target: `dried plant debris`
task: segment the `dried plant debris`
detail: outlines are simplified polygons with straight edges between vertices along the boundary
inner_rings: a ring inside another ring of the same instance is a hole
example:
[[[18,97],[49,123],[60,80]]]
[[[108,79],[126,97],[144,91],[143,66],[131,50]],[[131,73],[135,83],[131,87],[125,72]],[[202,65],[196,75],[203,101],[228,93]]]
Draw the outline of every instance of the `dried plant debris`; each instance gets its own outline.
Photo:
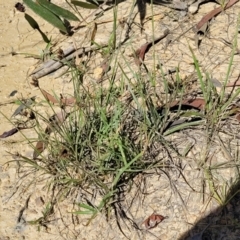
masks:
[[[62,110],[61,111],[55,114],[49,118],[49,123],[45,130],[45,134],[41,135],[39,135],[39,139],[35,147],[33,155],[33,159],[35,159],[47,148],[49,139],[49,135],[55,130],[61,126],[61,125],[66,119],[69,115],[70,114]]]
[[[220,6],[221,7],[216,8],[211,11],[200,20],[195,27],[195,31],[197,32],[200,31],[203,26],[213,18],[217,16],[220,13],[225,10],[229,8],[239,1],[240,0],[230,0],[226,5],[224,9]]]
[[[154,228],[165,219],[168,217],[164,217],[161,215],[153,213],[153,214],[148,217],[143,223],[146,229],[150,229]]]
[[[18,10],[20,12],[25,12],[25,8],[23,4],[19,2],[18,1],[15,5],[16,10]]]
[[[39,67],[33,71],[30,75],[32,75],[33,84],[39,79],[53,72],[54,72],[60,68],[65,65],[65,63],[70,61],[78,56],[82,56],[82,55],[105,47],[108,45],[104,45],[98,46],[93,45],[85,48],[77,49],[73,46],[71,46],[67,49],[66,50],[62,50],[63,52],[62,57],[64,57],[60,60],[54,60],[52,59],[44,63]]]
[[[21,101],[21,105],[16,109],[11,117],[12,118],[22,113],[23,113],[24,110],[30,107],[30,105],[32,105],[35,101],[36,96],[35,98],[35,96],[28,99],[24,99],[26,100]]]
[[[221,6],[211,11],[201,19],[193,29],[195,32],[195,44],[198,48],[199,47],[202,40],[206,35],[209,29],[209,24],[211,19],[212,19],[222,12],[225,8],[226,9],[230,7],[235,4],[239,0],[230,0],[227,4],[224,9]],[[195,6],[196,5],[198,9],[198,5],[203,2],[206,2],[202,0],[200,0],[196,2],[189,8],[191,9],[191,7],[194,9],[190,10],[193,11],[198,10],[194,8]]]
[[[5,131],[2,135],[1,133],[0,138],[6,138],[11,136],[17,133],[18,131],[31,128],[34,126],[28,126],[27,127],[26,122],[22,124],[17,124],[17,127],[15,127],[12,129],[8,131]]]
[[[40,90],[47,101],[52,103],[53,104],[59,104],[61,106],[72,106],[76,103],[76,99],[74,97],[66,98],[64,98],[61,94],[59,99],[55,98],[54,96],[50,94],[46,91],[45,90],[40,88]]]
[[[137,0],[137,4],[139,15],[140,13],[140,19],[141,31],[142,33],[143,27],[143,22],[146,16],[146,2],[148,1],[144,0]]]
[[[5,132],[4,133],[0,135],[0,138],[6,138],[13,135],[19,131],[19,128],[14,128],[10,130]]]
[[[152,42],[148,42],[143,45],[138,49],[135,52],[134,59],[137,66],[140,66],[144,60],[145,56],[145,55],[148,51],[152,45],[157,43],[163,39],[170,33],[169,29],[166,29],[164,32],[164,34],[157,38]]]
[[[194,98],[196,99],[184,99],[180,101],[176,100],[166,104],[169,108],[172,108],[178,106],[188,106],[199,110],[203,110],[205,106],[205,104],[206,104],[204,99],[198,98]]]

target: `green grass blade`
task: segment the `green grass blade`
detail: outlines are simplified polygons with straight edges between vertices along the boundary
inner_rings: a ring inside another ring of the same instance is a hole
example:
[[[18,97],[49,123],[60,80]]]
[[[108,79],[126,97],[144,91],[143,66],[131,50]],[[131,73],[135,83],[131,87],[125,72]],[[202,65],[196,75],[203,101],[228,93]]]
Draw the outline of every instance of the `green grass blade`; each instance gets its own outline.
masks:
[[[58,16],[60,16],[68,20],[77,21],[79,21],[79,19],[71,12],[56,5],[52,3],[47,1],[48,0],[37,0],[38,3],[49,10],[50,11],[57,15]]]
[[[66,26],[63,23],[57,16],[45,8],[37,4],[31,0],[23,0],[24,3],[33,11],[38,15],[48,22],[52,25],[60,30],[65,33],[68,33]]]
[[[178,125],[175,127],[173,127],[164,132],[164,134],[162,135],[166,136],[178,131],[183,130],[181,129],[191,128],[189,127],[200,125],[204,123],[206,121],[204,120],[198,120],[200,121],[196,121],[184,123],[180,125]]]
[[[192,57],[194,61],[194,63],[195,69],[197,73],[198,79],[200,82],[201,89],[203,93],[204,99],[207,103],[208,101],[208,99],[206,87],[203,78],[200,68],[198,61],[194,53],[193,49],[189,46],[190,52],[191,50]]]
[[[86,210],[82,210],[73,212],[75,214],[92,215],[96,213],[97,211],[97,209],[93,207],[83,203],[79,203],[81,204],[78,204],[80,208],[84,208]]]
[[[113,186],[117,186],[115,185],[117,184],[119,180],[121,175],[127,170],[128,170],[129,167],[136,161],[141,157],[142,157],[144,152],[143,151],[141,152],[126,165],[124,167],[120,169],[119,169],[118,173],[115,178],[112,184]]]
[[[90,9],[96,9],[99,7],[97,5],[91,4],[85,2],[79,1],[71,1],[71,3],[77,6],[79,6],[83,8]]]

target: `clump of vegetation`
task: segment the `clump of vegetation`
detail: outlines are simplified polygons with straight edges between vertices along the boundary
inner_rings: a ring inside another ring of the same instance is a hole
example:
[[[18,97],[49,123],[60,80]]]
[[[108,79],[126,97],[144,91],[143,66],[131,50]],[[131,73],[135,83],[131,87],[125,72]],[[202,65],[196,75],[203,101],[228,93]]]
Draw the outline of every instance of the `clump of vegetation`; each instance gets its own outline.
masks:
[[[34,174],[34,179],[30,184],[43,180],[47,181],[47,188],[52,197],[51,201],[44,212],[43,217],[30,223],[46,226],[48,217],[53,213],[55,204],[60,201],[64,201],[69,196],[73,198],[74,214],[91,214],[90,222],[99,212],[105,213],[107,217],[111,215],[116,203],[120,203],[125,194],[130,191],[137,175],[146,174],[157,169],[168,175],[167,171],[173,169],[178,170],[174,162],[186,157],[192,147],[187,146],[181,153],[167,136],[185,129],[202,128],[208,135],[208,146],[203,159],[199,166],[203,172],[211,194],[221,205],[225,205],[230,199],[225,199],[229,185],[225,184],[221,193],[214,182],[212,171],[223,166],[215,166],[211,168],[207,163],[211,143],[219,130],[219,126],[231,116],[239,118],[239,110],[233,103],[239,94],[240,90],[229,96],[225,96],[225,89],[227,85],[237,44],[236,37],[225,80],[219,93],[207,72],[202,72],[193,50],[189,47],[191,52],[195,70],[192,81],[196,81],[199,87],[198,96],[192,97],[181,80],[178,67],[171,83],[159,62],[157,70],[152,72],[148,70],[144,62],[145,51],[156,42],[144,44],[134,55],[139,72],[135,73],[129,65],[129,69],[133,72],[134,80],[130,79],[117,60],[119,56],[112,62],[111,56],[117,53],[115,27],[108,46],[96,50],[105,54],[113,67],[104,87],[98,84],[88,87],[83,83],[83,77],[85,73],[71,63],[63,62],[69,65],[72,78],[74,96],[70,98],[58,97],[51,95],[40,88],[36,79],[34,84],[39,87],[54,114],[49,118],[38,113],[37,109],[25,104],[34,114],[38,139],[28,140],[34,150],[33,159],[18,155],[19,173],[30,166],[30,172],[21,178]],[[45,1],[39,0],[41,11],[46,20],[53,18],[47,17],[52,8],[47,7]],[[73,17],[69,20],[78,20],[70,13],[53,6],[54,11],[50,14]],[[23,1],[34,10],[36,4],[29,0]],[[74,198],[77,191],[81,196],[80,201],[76,203]],[[65,27],[51,23],[67,34]],[[56,111],[52,104],[60,104],[60,112]],[[160,78],[162,84],[161,93],[158,87]],[[113,24],[116,28],[116,18]],[[161,104],[155,104],[160,99]],[[46,128],[42,127],[45,121]],[[157,41],[162,40],[161,36]],[[120,72],[117,79],[117,72]]]

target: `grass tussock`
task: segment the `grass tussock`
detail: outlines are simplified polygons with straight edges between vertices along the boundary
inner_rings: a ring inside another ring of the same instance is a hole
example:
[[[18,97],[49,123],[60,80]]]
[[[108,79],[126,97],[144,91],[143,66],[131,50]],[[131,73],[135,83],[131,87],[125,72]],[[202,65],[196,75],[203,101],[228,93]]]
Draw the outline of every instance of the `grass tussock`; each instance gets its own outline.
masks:
[[[92,84],[90,88],[84,84],[83,76],[88,73],[82,72],[75,66],[69,64],[76,103],[72,108],[61,106],[60,114],[66,116],[60,122],[39,114],[37,110],[33,109],[36,119],[36,131],[39,139],[33,141],[28,139],[35,152],[38,151],[35,143],[41,141],[43,151],[39,151],[33,159],[22,156],[18,158],[19,173],[23,179],[30,175],[34,176],[29,185],[46,180],[46,189],[51,195],[51,200],[43,213],[43,217],[28,223],[47,225],[47,219],[52,214],[57,203],[71,197],[74,207],[71,213],[78,214],[87,214],[91,216],[89,222],[100,212],[110,216],[115,204],[121,202],[128,191],[131,191],[135,177],[156,170],[160,170],[170,178],[167,172],[173,169],[184,175],[180,160],[186,159],[192,147],[187,146],[181,151],[177,148],[173,138],[168,137],[177,132],[199,129],[206,135],[206,146],[201,159],[195,159],[202,174],[203,181],[208,185],[209,194],[222,205],[227,204],[231,199],[225,199],[232,185],[217,176],[219,169],[228,168],[238,168],[238,155],[233,160],[230,153],[230,161],[235,161],[235,165],[227,163],[216,165],[211,165],[211,147],[229,118],[236,115],[239,110],[233,105],[240,92],[239,88],[230,95],[225,95],[225,88],[230,75],[234,54],[237,47],[236,35],[234,46],[227,71],[225,82],[219,93],[213,83],[209,74],[203,71],[200,67],[194,51],[190,48],[195,69],[191,82],[196,82],[199,88],[197,93],[189,92],[189,88],[183,82],[179,73],[180,69],[176,66],[176,75],[169,77],[162,68],[160,61],[151,73],[143,62],[136,72],[127,61],[127,67],[123,68],[117,59],[120,57],[126,61],[125,57],[119,53],[116,47],[116,29],[117,19],[115,15],[114,30],[109,42],[110,46],[101,50],[106,55],[117,55],[117,57],[108,56],[112,69],[104,83]],[[75,198],[78,193],[82,197],[76,203]],[[49,109],[56,113],[55,108],[49,103]],[[133,77],[129,77],[126,71],[131,72]],[[49,127],[43,127],[42,121]],[[155,58],[154,63],[159,62]]]

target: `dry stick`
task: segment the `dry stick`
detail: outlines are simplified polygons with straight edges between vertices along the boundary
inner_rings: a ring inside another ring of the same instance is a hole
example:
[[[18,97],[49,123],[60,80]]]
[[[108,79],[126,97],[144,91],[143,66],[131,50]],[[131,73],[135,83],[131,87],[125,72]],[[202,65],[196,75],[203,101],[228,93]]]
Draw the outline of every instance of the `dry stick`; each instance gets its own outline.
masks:
[[[91,51],[97,50],[108,46],[109,45],[105,44],[99,47],[93,46],[85,48],[77,49],[73,46],[72,46],[64,51],[64,55],[67,56],[60,61],[52,60],[50,60],[34,71],[31,75],[34,74],[32,77],[33,80],[36,80],[51,73],[55,71],[63,66],[65,61],[67,61],[71,60],[77,56],[87,53]],[[115,48],[119,48],[129,37],[128,35],[129,31],[126,31],[126,35],[124,40],[118,44],[119,45]],[[128,24],[128,28],[129,26],[132,19],[129,19]],[[71,53],[70,55],[68,54]]]
[[[59,61],[52,59],[44,63],[33,71],[30,75],[32,75],[40,71],[45,68],[47,68],[54,64],[55,63]],[[77,49],[73,47],[75,46],[70,46],[70,47],[63,51],[63,57],[65,57],[72,53]]]
[[[32,76],[32,79],[35,80],[36,80],[44,76],[49,74],[50,73],[55,71],[60,68],[64,65],[64,62],[69,61],[73,59],[78,55],[79,56],[83,54],[84,53],[88,53],[88,52],[96,50],[100,48],[106,47],[108,45],[104,45],[100,47],[98,47],[94,46],[85,48],[79,49],[60,61],[56,62],[49,67],[43,69]]]
[[[216,16],[224,10],[227,9],[239,1],[240,0],[230,0],[225,7],[226,8],[219,7],[213,10],[203,17],[200,22],[199,21],[197,25],[196,26],[196,31],[199,31],[203,25],[213,18],[214,17]]]

